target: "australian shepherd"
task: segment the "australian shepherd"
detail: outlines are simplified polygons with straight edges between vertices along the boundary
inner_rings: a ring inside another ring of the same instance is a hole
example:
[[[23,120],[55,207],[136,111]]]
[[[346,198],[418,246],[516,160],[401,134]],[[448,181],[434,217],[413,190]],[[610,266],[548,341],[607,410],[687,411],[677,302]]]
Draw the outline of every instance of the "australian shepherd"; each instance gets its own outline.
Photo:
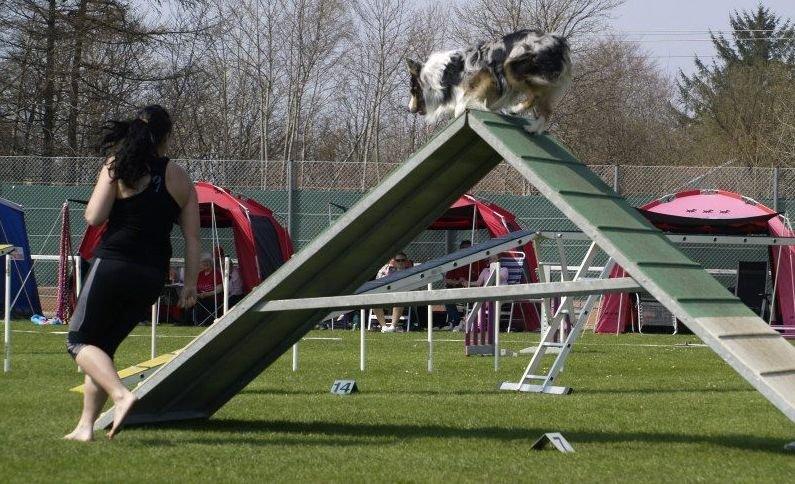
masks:
[[[571,75],[571,65],[568,43],[563,37],[535,30],[520,30],[495,41],[481,43],[466,49],[432,53],[424,63],[407,60],[411,81],[411,98],[408,111],[426,116],[430,122],[445,114],[452,113],[457,117],[468,108],[480,109],[514,115],[528,115],[534,109],[536,122],[530,127],[531,131],[542,132],[554,106],[569,83]]]

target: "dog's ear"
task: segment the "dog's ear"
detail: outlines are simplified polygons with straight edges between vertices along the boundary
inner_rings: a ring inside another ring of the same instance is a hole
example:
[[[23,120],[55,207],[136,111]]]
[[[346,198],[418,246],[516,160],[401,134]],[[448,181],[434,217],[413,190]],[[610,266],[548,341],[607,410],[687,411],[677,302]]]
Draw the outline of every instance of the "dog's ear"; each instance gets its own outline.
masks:
[[[406,60],[408,71],[412,76],[418,77],[422,68],[422,64],[418,62],[408,58]]]

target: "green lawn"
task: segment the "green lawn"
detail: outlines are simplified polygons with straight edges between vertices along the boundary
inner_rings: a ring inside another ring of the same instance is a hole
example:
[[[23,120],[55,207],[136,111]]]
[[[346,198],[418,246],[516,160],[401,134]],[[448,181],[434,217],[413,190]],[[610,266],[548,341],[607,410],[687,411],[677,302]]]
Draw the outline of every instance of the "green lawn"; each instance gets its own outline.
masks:
[[[462,341],[437,341],[434,374],[426,373],[427,348],[420,333],[368,335],[368,370],[363,374],[358,371],[358,334],[347,331],[313,331],[309,338],[301,343],[300,372],[292,373],[289,354],[278,361],[207,422],[126,429],[117,440],[83,444],[59,440],[74,425],[80,410],[80,396],[66,391],[82,379],[64,350],[63,328],[40,328],[15,322],[13,372],[0,377],[0,482],[81,481],[187,482],[204,481],[547,481],[743,481],[792,482],[795,454],[781,450],[786,443],[795,440],[795,427],[706,347],[674,345],[699,342],[694,336],[585,335],[570,358],[562,382],[576,389],[570,396],[533,395],[498,392],[498,382],[517,379],[529,357],[504,358],[497,374],[491,358],[463,357]],[[122,345],[116,360],[121,367],[147,359],[149,350],[148,328],[141,327]],[[561,431],[575,447],[575,454],[530,450],[531,443],[545,431]],[[182,347],[196,331],[192,328],[161,327],[160,351]],[[362,392],[351,397],[329,395],[330,384],[337,378],[356,378]],[[509,334],[502,337],[505,346],[518,351],[538,338],[536,334]],[[438,340],[461,339],[458,333],[436,333]]]

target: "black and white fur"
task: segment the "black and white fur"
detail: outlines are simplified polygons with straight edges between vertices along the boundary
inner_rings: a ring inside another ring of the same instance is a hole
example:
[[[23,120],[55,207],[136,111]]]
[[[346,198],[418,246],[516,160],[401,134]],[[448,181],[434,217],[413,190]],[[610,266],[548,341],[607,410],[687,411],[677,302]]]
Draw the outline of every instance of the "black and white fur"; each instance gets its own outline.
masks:
[[[570,82],[571,66],[568,43],[563,37],[535,30],[520,30],[495,41],[481,43],[466,49],[432,53],[424,63],[407,60],[411,81],[411,98],[408,111],[424,115],[431,122],[446,114],[460,115],[468,108],[479,109],[515,115],[525,115],[535,108],[536,120],[531,131],[543,131],[554,106]]]

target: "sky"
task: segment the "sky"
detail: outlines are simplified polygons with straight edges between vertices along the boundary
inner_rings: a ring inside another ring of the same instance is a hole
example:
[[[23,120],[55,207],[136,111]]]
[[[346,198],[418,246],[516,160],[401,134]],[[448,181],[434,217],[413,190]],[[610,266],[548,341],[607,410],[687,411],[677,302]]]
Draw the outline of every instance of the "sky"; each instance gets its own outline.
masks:
[[[729,32],[729,13],[734,10],[755,10],[760,1],[756,0],[627,0],[625,4],[615,10],[612,25],[614,30],[628,40],[637,41],[655,60],[659,66],[668,76],[675,77],[680,69],[688,74],[694,70],[693,58],[697,53],[704,61],[711,61],[715,53],[709,37],[709,30]],[[760,2],[780,17],[795,20],[795,0],[767,0]]]

